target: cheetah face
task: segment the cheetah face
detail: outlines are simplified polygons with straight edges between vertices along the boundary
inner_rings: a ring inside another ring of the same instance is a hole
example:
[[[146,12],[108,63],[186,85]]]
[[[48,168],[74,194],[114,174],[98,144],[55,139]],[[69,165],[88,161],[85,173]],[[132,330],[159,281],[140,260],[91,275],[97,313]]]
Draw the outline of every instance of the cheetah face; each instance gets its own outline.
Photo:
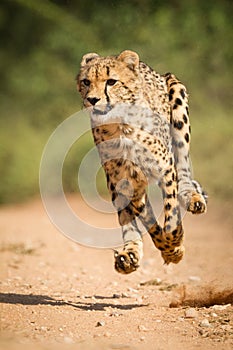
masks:
[[[77,88],[80,92],[83,99],[84,106],[91,109],[96,114],[105,114],[114,106],[118,103],[134,103],[140,100],[142,92],[142,84],[139,69],[139,57],[135,52],[127,50],[116,56],[101,57],[94,53],[85,54],[82,59],[80,72],[77,77]]]

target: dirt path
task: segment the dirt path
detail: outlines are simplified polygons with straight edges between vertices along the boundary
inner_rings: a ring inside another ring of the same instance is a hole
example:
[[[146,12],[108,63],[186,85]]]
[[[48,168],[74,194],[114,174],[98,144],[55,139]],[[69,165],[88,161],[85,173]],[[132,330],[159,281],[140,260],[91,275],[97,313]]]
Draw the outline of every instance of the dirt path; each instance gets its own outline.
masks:
[[[165,267],[159,253],[153,246],[149,238],[145,236],[145,245],[143,263],[138,271],[130,275],[118,275],[113,268],[113,254],[111,250],[101,250],[88,248],[77,245],[60,234],[50,222],[39,199],[23,205],[4,207],[0,208],[1,291],[0,295],[1,327],[0,349],[8,350],[15,349],[33,349],[49,349],[149,349],[233,349],[233,268],[233,235],[230,219],[223,206],[210,204],[208,214],[201,217],[185,216],[186,240],[186,257],[179,265]],[[85,216],[86,210],[78,198],[73,197],[69,200],[78,208],[79,214]],[[110,224],[112,217],[107,216],[105,224]],[[96,215],[95,220],[104,221]]]

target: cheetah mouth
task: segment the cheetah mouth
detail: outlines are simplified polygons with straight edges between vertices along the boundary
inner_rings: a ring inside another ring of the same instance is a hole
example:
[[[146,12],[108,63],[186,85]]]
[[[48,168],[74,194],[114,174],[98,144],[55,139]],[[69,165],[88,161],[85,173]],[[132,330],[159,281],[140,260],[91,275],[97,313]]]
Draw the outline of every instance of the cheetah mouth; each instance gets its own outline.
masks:
[[[112,106],[108,105],[103,108],[101,108],[93,107],[92,113],[96,115],[106,115],[110,110],[111,112]]]

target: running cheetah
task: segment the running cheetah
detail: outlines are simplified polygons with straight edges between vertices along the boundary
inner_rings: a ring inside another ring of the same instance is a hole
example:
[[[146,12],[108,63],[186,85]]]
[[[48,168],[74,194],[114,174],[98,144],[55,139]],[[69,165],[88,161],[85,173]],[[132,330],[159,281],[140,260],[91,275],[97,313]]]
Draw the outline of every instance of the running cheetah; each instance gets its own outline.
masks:
[[[161,75],[139,60],[138,53],[126,49],[118,55],[102,57],[95,53],[90,53],[83,56],[80,71],[77,77],[77,88],[81,94],[84,105],[90,111],[92,131],[95,143],[98,149],[101,161],[106,174],[107,185],[112,197],[112,201],[117,210],[122,232],[124,244],[123,250],[115,253],[115,268],[118,272],[127,274],[134,271],[139,267],[143,252],[142,234],[138,228],[136,219],[139,218],[150,235],[155,246],[160,250],[165,263],[178,263],[182,258],[184,253],[183,238],[184,233],[181,219],[180,204],[187,210],[195,214],[206,213],[207,205],[207,197],[198,182],[192,179],[189,161],[190,129],[188,101],[188,96],[185,86],[171,73]],[[164,206],[164,226],[160,226],[155,217],[146,192],[148,183],[151,179],[156,180],[162,191]]]

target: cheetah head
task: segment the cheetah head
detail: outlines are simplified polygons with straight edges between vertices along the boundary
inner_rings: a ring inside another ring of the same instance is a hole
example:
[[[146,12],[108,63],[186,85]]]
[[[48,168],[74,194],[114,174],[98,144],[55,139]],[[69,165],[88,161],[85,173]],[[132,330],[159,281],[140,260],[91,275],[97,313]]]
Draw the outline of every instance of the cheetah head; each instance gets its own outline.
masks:
[[[84,107],[89,108],[97,114],[105,114],[114,106],[118,103],[134,103],[140,100],[142,92],[142,84],[139,69],[139,58],[136,52],[125,50],[117,56],[100,57],[97,53],[90,53],[83,56],[81,63],[80,72],[77,77],[77,88],[83,98]]]

